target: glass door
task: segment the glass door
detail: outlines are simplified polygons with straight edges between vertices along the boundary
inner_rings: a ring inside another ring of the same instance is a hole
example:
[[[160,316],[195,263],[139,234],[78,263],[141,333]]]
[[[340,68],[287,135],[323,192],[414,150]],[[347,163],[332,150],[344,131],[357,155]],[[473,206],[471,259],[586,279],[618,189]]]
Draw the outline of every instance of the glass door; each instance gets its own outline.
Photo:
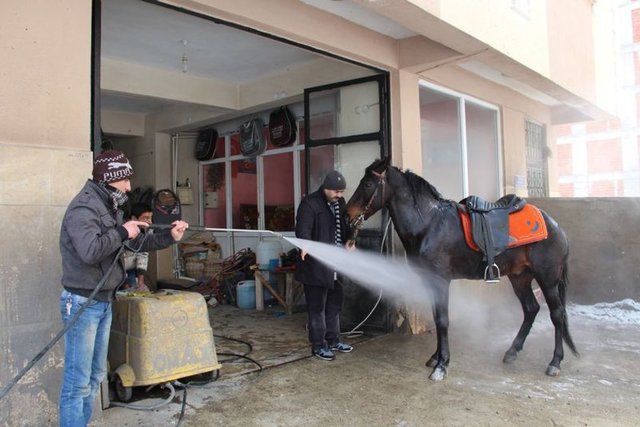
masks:
[[[328,172],[334,169],[342,173],[347,182],[344,198],[348,201],[364,173],[366,167],[375,160],[387,156],[390,151],[389,131],[388,74],[379,74],[373,76],[306,89],[304,95],[305,175],[303,196],[317,190]],[[363,326],[389,331],[391,327],[389,307],[384,303],[376,304],[379,296],[360,286],[348,286],[344,287],[344,301],[341,323],[343,328],[350,328],[357,325],[366,318],[372,308],[377,307]],[[364,229],[358,234],[357,247],[361,250],[368,250],[385,253],[390,246],[388,241],[383,245],[382,239],[388,213],[379,212],[364,223]]]
[[[305,140],[306,186],[303,190],[305,195],[317,190],[327,172],[333,169],[340,171],[346,177],[347,185],[344,198],[349,200],[368,164],[389,154],[388,127],[388,77],[385,73],[374,76],[305,89]],[[382,229],[382,215],[379,213],[364,224],[366,229]]]

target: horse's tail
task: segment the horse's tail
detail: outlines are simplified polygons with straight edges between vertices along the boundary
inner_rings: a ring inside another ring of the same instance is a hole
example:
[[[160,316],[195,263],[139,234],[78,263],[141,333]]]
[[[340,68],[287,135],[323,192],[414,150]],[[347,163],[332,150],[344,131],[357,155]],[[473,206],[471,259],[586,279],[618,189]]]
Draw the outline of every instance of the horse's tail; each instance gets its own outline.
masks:
[[[563,266],[563,270],[559,285],[558,290],[563,309],[563,325],[562,329],[563,333],[563,338],[566,343],[576,357],[580,357],[569,331],[568,317],[566,310],[566,291],[569,283],[568,276],[568,264],[566,259]]]

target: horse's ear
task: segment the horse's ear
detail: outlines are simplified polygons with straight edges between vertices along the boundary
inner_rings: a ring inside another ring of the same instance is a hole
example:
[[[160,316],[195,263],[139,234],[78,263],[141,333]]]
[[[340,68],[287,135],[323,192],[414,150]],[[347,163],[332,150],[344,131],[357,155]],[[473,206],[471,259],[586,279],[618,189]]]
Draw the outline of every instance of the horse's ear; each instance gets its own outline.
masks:
[[[377,159],[370,165],[366,168],[366,172],[368,173],[372,171],[376,172],[377,173],[381,173],[385,171],[389,166],[391,161],[390,157],[386,157],[382,159]]]
[[[376,172],[381,173],[386,170],[390,166],[391,158],[389,157],[385,157],[378,161],[374,168]]]

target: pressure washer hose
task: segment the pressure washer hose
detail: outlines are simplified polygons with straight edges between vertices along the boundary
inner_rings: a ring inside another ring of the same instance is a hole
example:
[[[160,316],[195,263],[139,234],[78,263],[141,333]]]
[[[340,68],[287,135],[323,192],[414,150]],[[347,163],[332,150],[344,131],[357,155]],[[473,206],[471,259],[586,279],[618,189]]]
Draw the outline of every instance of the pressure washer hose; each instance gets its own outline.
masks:
[[[130,409],[139,410],[154,410],[164,406],[169,403],[171,403],[176,394],[174,386],[171,382],[167,382],[163,385],[170,390],[170,396],[161,402],[156,404],[150,405],[139,405],[126,403],[115,401],[110,402],[110,406],[115,406],[122,407]],[[185,391],[186,394],[186,388]]]
[[[340,334],[349,337],[355,337],[360,336],[364,333],[361,331],[357,331],[371,316],[377,307],[380,302],[382,298],[382,289],[380,289],[379,295],[377,300],[373,307],[370,311],[368,315],[356,326],[349,332],[342,333]],[[380,250],[380,254],[382,254],[389,227],[391,223],[391,219],[390,217],[385,228],[385,229],[381,243]]]

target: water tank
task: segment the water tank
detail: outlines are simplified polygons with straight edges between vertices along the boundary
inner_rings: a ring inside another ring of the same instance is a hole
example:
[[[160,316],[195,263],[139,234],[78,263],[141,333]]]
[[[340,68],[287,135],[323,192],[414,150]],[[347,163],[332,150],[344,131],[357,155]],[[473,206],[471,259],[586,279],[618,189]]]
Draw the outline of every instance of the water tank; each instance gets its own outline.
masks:
[[[256,305],[255,280],[245,280],[238,282],[236,289],[237,306],[242,309],[255,309]]]
[[[279,263],[280,256],[283,251],[282,245],[279,240],[263,240],[258,243],[256,253],[256,261],[258,265],[261,270],[269,270],[270,266],[270,260],[277,260],[277,263]]]

